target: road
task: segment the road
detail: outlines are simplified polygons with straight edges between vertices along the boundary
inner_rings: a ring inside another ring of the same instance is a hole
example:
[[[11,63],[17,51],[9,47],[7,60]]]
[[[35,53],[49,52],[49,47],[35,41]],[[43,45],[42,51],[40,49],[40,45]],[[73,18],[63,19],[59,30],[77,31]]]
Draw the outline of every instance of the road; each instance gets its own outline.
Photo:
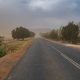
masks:
[[[31,48],[27,51],[29,52],[26,52],[24,56],[21,60],[15,67],[12,71],[10,75],[8,76],[7,80],[80,80],[80,51],[79,51],[75,49],[73,49],[69,47],[67,47],[63,45],[53,42],[53,43],[43,39],[36,39],[33,44]]]

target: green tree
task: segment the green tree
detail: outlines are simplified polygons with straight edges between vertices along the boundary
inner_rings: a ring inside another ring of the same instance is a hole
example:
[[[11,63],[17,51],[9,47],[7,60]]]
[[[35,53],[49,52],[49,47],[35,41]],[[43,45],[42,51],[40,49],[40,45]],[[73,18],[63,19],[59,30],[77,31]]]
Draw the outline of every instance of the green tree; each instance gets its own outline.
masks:
[[[71,21],[68,25],[63,27],[61,31],[62,37],[62,39],[72,43],[77,43],[77,41],[79,33],[79,26],[75,24],[72,22]]]
[[[30,37],[31,34],[29,30],[23,27],[17,27],[16,29],[12,30],[12,35],[13,39],[23,39],[29,37]]]
[[[11,33],[14,40],[15,38],[16,40],[16,31],[14,30],[13,29]]]

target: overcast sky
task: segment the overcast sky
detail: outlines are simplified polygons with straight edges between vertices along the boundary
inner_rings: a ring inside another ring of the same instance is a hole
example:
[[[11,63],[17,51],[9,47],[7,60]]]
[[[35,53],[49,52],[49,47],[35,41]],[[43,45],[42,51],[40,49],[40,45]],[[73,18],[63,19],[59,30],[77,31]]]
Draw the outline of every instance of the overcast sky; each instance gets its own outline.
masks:
[[[74,21],[79,22],[80,20],[80,0],[0,0],[0,33],[1,35],[5,35],[9,36],[10,31],[16,27],[19,26],[23,26],[32,30],[37,31],[38,31],[38,27],[40,31],[40,28],[43,28],[43,30],[46,29],[53,28],[57,28],[61,26],[61,25],[65,25],[66,24],[70,21]]]

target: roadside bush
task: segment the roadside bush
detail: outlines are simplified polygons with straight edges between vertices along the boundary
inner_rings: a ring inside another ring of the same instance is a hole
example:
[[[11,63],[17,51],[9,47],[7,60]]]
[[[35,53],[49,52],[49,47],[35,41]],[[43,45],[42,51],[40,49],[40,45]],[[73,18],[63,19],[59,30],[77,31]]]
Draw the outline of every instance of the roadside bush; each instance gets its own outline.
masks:
[[[2,57],[6,55],[6,52],[4,48],[0,48],[0,57]]]

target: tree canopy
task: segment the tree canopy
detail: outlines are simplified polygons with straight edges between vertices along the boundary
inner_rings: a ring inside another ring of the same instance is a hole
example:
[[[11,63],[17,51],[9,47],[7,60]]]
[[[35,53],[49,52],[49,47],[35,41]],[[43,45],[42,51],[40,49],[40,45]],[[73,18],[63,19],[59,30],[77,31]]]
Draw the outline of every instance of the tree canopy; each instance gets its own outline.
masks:
[[[72,22],[71,21],[68,25],[63,27],[61,32],[62,36],[62,39],[73,43],[77,43],[76,42],[78,38],[79,32],[79,26],[75,24]]]
[[[53,29],[52,31],[45,33],[42,34],[42,36],[48,38],[56,40],[60,40],[72,43],[76,43],[80,42],[80,23],[78,24],[73,23],[75,22],[69,22],[67,25],[63,26],[58,29]]]
[[[31,37],[36,34],[33,33],[35,32],[32,32],[27,29],[23,27],[17,27],[16,29],[12,30],[12,33],[11,31],[13,39],[22,39],[26,38]]]

